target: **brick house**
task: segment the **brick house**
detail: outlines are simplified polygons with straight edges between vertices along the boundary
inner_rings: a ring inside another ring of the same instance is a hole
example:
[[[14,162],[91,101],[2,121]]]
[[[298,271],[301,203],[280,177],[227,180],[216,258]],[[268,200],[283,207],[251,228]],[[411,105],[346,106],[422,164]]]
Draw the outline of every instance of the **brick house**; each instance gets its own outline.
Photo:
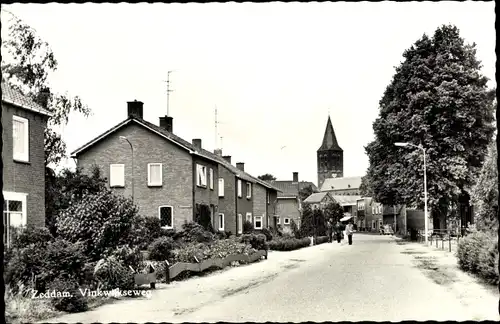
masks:
[[[334,202],[334,200],[330,193],[326,192],[321,192],[319,193],[314,193],[312,194],[304,200],[304,203],[307,203],[311,205],[312,209],[325,209],[327,205],[333,202]]]
[[[142,216],[159,217],[163,228],[179,228],[186,222],[191,222],[203,214],[210,214],[212,221],[218,209],[218,162],[211,153],[203,149],[201,139],[195,139],[190,143],[173,134],[173,117],[159,117],[159,126],[143,120],[143,103],[138,101],[128,102],[127,111],[128,118],[73,152],[72,157],[77,159],[77,165],[87,170],[93,165],[97,165],[108,180],[108,187],[117,193],[131,197],[138,206]]]
[[[2,192],[4,201],[3,208],[4,244],[10,244],[10,227],[23,227],[28,225],[45,226],[45,166],[44,133],[50,113],[45,109],[6,84],[1,82],[2,96],[2,137],[3,185]]]
[[[324,180],[323,184],[320,188],[320,192],[329,192],[333,195],[352,195],[356,196],[360,195],[360,189],[362,177],[342,177],[340,178],[328,178]]]
[[[219,202],[218,229],[225,230],[240,235],[243,231],[243,223],[247,221],[251,222],[256,230],[269,227],[269,215],[276,213],[276,198],[278,189],[273,186],[250,175],[244,171],[244,163],[238,162],[235,167],[231,163],[231,156],[222,156],[222,150],[218,149],[215,154],[219,160]],[[224,221],[224,227],[219,226]]]
[[[299,181],[298,172],[294,172],[293,175],[292,181],[284,180],[278,180],[270,181],[270,183],[280,190],[277,197],[277,215],[271,223],[270,226],[276,228],[279,224],[286,231],[290,230],[291,219],[300,227],[301,214],[302,202],[299,195],[299,191],[310,186],[313,192],[319,192],[318,188],[311,182],[303,181]]]

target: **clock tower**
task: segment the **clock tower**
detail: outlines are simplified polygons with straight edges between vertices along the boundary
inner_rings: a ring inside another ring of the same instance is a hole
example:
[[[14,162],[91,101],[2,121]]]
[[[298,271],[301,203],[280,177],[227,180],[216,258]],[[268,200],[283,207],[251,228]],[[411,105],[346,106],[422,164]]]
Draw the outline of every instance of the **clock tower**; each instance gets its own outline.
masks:
[[[324,181],[328,178],[343,177],[343,151],[337,141],[330,117],[329,115],[322,144],[317,151],[317,163],[318,185],[320,189]]]

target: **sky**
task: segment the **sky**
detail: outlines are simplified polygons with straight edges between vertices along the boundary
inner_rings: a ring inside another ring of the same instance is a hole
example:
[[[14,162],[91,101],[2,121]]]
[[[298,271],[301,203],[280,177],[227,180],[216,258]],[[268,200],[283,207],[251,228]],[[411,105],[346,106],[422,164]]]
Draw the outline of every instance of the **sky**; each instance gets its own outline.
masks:
[[[321,145],[329,113],[339,143],[344,152],[344,176],[363,176],[369,166],[364,147],[374,138],[372,124],[378,115],[378,104],[398,65],[403,61],[402,53],[426,33],[431,36],[441,24],[456,24],[467,43],[477,43],[477,56],[483,65],[482,73],[491,79],[489,86],[495,86],[496,42],[494,2],[441,2],[276,3],[146,4],[15,4],[3,6],[34,28],[42,39],[49,43],[58,61],[58,70],[50,76],[50,82],[54,90],[79,96],[94,112],[87,118],[72,112],[69,122],[61,131],[70,153],[126,118],[127,101],[138,100],[144,102],[144,118],[158,125],[159,117],[167,114],[166,72],[172,71],[169,113],[173,118],[174,133],[188,141],[200,137],[204,149],[222,148],[224,155],[231,155],[233,163],[244,162],[246,171],[255,176],[270,172],[280,180],[291,180],[293,172],[299,172],[299,179],[317,183],[316,152]],[[63,166],[74,167],[74,162],[69,158]],[[217,137],[215,130],[215,107],[218,117]]]

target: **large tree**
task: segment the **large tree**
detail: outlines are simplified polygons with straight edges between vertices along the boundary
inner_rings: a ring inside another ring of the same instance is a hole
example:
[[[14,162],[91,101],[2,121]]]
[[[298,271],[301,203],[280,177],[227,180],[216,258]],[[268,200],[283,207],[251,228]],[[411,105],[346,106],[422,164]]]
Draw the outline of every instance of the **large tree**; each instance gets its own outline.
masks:
[[[87,116],[90,114],[90,109],[82,103],[79,97],[73,97],[55,92],[50,86],[49,77],[52,72],[56,71],[58,64],[54,54],[48,43],[44,41],[37,35],[36,31],[10,12],[2,8],[2,21],[9,32],[6,38],[2,40],[2,59],[1,63],[2,73],[2,82],[6,82],[11,86],[41,105],[54,115],[49,119],[45,134],[45,160],[46,166],[55,166],[66,156],[66,145],[56,130],[57,126],[67,124],[71,110]]]
[[[299,190],[299,198],[303,201],[308,198],[308,197],[314,193],[314,191],[312,187],[312,185],[308,185],[310,186],[306,186]]]
[[[276,176],[275,178],[272,174],[266,173],[266,174],[258,176],[259,179],[261,180],[268,181],[272,181],[276,180]]]
[[[324,211],[326,221],[330,220],[328,219],[333,219],[334,222],[338,221],[342,218],[344,217],[344,211],[342,206],[336,202],[330,202],[326,207]]]
[[[493,120],[495,91],[487,88],[488,79],[480,73],[481,64],[476,58],[475,44],[466,44],[459,34],[459,30],[454,26],[442,26],[436,30],[432,38],[425,35],[403,54],[404,60],[396,71],[381,100],[379,116],[373,124],[375,139],[365,147],[370,163],[366,180],[370,185],[374,197],[377,201],[390,205],[402,203],[423,208],[423,160],[421,151],[414,148],[400,148],[395,146],[394,142],[407,142],[425,147],[427,157],[427,169],[428,201],[433,217],[438,216],[441,226],[451,208],[472,184],[481,167],[494,131]]]

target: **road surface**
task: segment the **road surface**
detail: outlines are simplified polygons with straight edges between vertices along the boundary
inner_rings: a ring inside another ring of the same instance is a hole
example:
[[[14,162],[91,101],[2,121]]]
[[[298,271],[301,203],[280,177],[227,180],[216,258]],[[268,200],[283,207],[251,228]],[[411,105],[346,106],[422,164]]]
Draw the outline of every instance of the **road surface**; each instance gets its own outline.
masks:
[[[436,260],[426,259],[426,255],[432,255],[432,248],[423,247],[417,244],[398,245],[392,237],[362,234],[355,234],[353,245],[329,243],[290,252],[270,252],[269,259],[250,265],[223,270],[206,276],[160,286],[149,299],[127,299],[84,313],[64,315],[49,321],[57,322],[247,322],[363,321],[444,320],[499,320],[496,309],[498,300],[490,291],[483,289],[473,281],[467,282],[467,289],[457,290],[463,283],[463,274],[458,276],[452,272],[437,272]],[[475,292],[479,295],[467,299],[466,294]],[[476,302],[478,296],[483,299]],[[455,265],[444,265],[450,268]]]

